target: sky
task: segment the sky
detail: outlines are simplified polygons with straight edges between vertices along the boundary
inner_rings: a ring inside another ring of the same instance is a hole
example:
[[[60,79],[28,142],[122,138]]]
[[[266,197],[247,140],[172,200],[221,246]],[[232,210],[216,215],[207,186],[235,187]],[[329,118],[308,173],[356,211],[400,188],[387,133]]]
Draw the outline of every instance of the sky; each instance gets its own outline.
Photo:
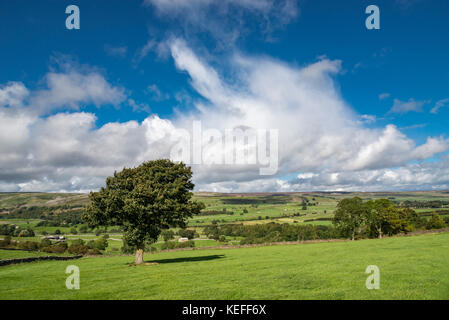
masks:
[[[106,177],[125,167],[134,167],[145,161],[171,157],[181,143],[195,141],[194,125],[200,123],[202,130],[224,135],[229,130],[247,129],[277,133],[266,140],[267,155],[276,157],[275,169],[269,174],[261,174],[261,167],[268,166],[259,155],[256,163],[226,163],[220,161],[233,152],[222,138],[199,139],[203,150],[200,161],[191,160],[195,190],[223,192],[358,191],[449,190],[449,2],[445,0],[344,0],[179,0],[79,1],[51,0],[33,1],[0,1],[0,192],[88,192],[104,185]],[[369,15],[365,11],[370,4],[380,9],[380,29],[367,30],[365,22]],[[80,29],[67,29],[66,20],[70,15],[65,9],[75,4],[80,10]]]

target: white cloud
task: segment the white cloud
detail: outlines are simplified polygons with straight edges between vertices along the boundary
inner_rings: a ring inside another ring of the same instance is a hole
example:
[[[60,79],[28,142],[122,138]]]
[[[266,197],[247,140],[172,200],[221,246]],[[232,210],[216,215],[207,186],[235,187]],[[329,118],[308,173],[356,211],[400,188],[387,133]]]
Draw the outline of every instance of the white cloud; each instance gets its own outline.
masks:
[[[266,57],[236,55],[229,57],[227,67],[228,79],[188,47],[184,41],[174,39],[169,45],[176,67],[188,75],[191,85],[203,97],[193,101],[196,110],[179,112],[170,120],[151,115],[143,121],[113,122],[97,127],[95,114],[82,112],[56,113],[43,117],[33,111],[34,103],[56,110],[64,106],[66,110],[79,104],[88,102],[99,105],[123,101],[124,90],[110,85],[99,73],[75,71],[60,73],[51,72],[46,78],[47,89],[20,95],[13,101],[29,100],[26,106],[11,108],[6,106],[0,107],[0,189],[19,191],[83,191],[97,188],[103,184],[105,177],[122,168],[137,165],[146,160],[169,157],[171,149],[182,137],[177,129],[183,128],[191,132],[192,120],[201,120],[204,129],[216,129],[220,131],[236,128],[279,129],[279,170],[278,175],[262,179],[257,165],[193,165],[195,183],[199,189],[213,191],[269,191],[349,189],[406,188],[413,186],[446,186],[448,171],[437,163],[410,165],[412,161],[423,161],[449,149],[448,139],[429,137],[425,144],[418,146],[393,125],[375,129],[366,128],[360,121],[360,117],[346,103],[341,96],[335,78],[341,70],[341,61],[323,58],[307,66],[297,67]],[[223,155],[230,151],[213,142],[203,161],[212,156]],[[298,178],[289,182],[278,177],[294,175]]]
[[[343,170],[361,170],[404,165],[410,161],[425,158],[449,149],[446,139],[429,139],[426,144],[418,147],[392,124],[383,129],[367,129],[360,125],[359,117],[346,104],[337,90],[332,76],[341,70],[341,62],[324,59],[303,68],[296,68],[272,59],[235,56],[231,62],[231,69],[239,72],[238,80],[228,83],[221,78],[217,71],[206,64],[189,49],[184,42],[179,40],[173,42],[171,46],[176,65],[180,69],[188,72],[192,85],[209,103],[197,103],[198,112],[194,116],[177,118],[177,123],[183,125],[193,118],[201,119],[204,124],[222,130],[226,128],[245,127],[260,129],[279,129],[281,175],[300,171]],[[201,177],[215,181],[229,179],[231,168],[221,175],[215,171],[211,176],[209,169],[203,175],[198,168]],[[249,168],[235,168],[236,172],[245,171],[247,177],[254,178]],[[244,180],[239,175],[237,180]]]
[[[111,86],[107,81],[100,73],[92,71],[93,72],[82,73],[75,70],[70,70],[67,72],[48,72],[45,78],[45,83],[47,88],[34,92],[30,98],[30,105],[44,112],[46,112],[64,107],[75,109],[79,109],[81,105],[90,104],[97,106],[110,104],[117,105],[124,101],[126,96],[123,88]]]
[[[296,0],[222,0],[218,1],[210,0],[144,0],[143,5],[147,7],[154,8],[159,15],[164,18],[176,19],[180,28],[179,31],[186,37],[193,37],[199,33],[203,35],[206,33],[212,36],[218,43],[220,47],[232,45],[235,41],[252,30],[254,30],[254,25],[248,27],[248,15],[252,16],[253,20],[258,22],[259,29],[265,35],[267,40],[269,40],[273,31],[285,25],[298,16],[299,12]]]
[[[28,90],[22,83],[18,82],[9,82],[4,85],[0,85],[0,107],[4,106],[8,106],[12,107],[21,105],[25,99],[29,94]]]
[[[389,113],[395,113],[404,114],[410,112],[423,112],[422,108],[424,105],[429,103],[429,101],[416,101],[412,98],[407,102],[405,102],[398,99],[394,99],[394,104]]]
[[[379,95],[379,99],[382,100],[384,100],[390,97],[390,94],[388,93],[383,93]]]
[[[108,55],[123,58],[126,56],[128,48],[125,46],[114,47],[106,44],[104,47],[105,51]]]
[[[431,111],[432,114],[437,114],[441,108],[446,107],[446,106],[449,107],[449,98],[447,99],[439,100]]]

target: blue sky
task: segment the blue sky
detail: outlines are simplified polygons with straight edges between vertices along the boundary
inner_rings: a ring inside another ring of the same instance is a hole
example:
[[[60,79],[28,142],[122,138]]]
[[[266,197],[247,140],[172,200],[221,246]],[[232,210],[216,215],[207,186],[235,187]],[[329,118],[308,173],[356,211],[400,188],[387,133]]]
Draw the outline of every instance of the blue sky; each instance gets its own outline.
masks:
[[[313,120],[317,123],[305,132],[292,125],[277,125],[281,135],[278,173],[269,177],[260,177],[252,168],[194,167],[197,189],[212,191],[378,190],[445,189],[449,182],[449,172],[445,171],[449,144],[447,134],[449,110],[449,3],[444,0],[349,1],[302,0],[220,1],[205,0],[73,1],[19,1],[0,2],[0,123],[4,124],[0,134],[0,189],[7,191],[85,191],[97,188],[113,170],[159,156],[166,157],[169,140],[161,140],[158,145],[149,143],[148,136],[158,136],[162,129],[183,127],[190,115],[211,127],[224,130],[225,125],[240,125],[265,128],[269,122],[241,116],[241,123],[224,115],[223,125],[204,122],[215,115],[223,118],[221,102],[213,98],[222,94],[240,106],[250,100],[264,105],[276,101],[256,89],[262,87],[282,94],[283,111],[276,111],[276,106],[261,108],[261,120],[290,110],[293,99],[301,111],[291,113],[299,127],[307,127]],[[65,8],[72,3],[80,7],[81,30],[67,30]],[[381,30],[367,30],[365,8],[373,3],[380,8]],[[310,66],[324,66],[318,73],[297,81],[297,89],[288,82]],[[280,80],[276,84],[264,83],[257,72],[265,68]],[[315,110],[337,120],[329,125],[318,116],[311,120],[305,110]],[[97,160],[95,140],[108,148],[108,160]],[[306,151],[309,142],[325,140],[321,150],[329,150],[318,156],[319,150]],[[300,92],[312,82],[313,106],[306,105],[311,98]],[[110,128],[110,123],[116,126],[105,143],[102,128]],[[64,135],[80,138],[62,147]],[[209,84],[215,73],[221,81],[217,87]],[[11,102],[12,89],[17,89],[19,102]],[[90,81],[99,87],[98,91],[87,93]],[[197,68],[199,62],[210,73],[206,76]],[[128,136],[142,149],[131,149]],[[209,109],[205,114],[197,110],[204,105]],[[280,117],[271,123],[282,124],[285,118]],[[284,147],[293,138],[304,139]],[[81,146],[83,141],[89,141],[87,151]],[[17,141],[9,141],[9,135],[18,136]],[[357,141],[352,149],[351,134]],[[336,106],[326,109],[327,102]]]

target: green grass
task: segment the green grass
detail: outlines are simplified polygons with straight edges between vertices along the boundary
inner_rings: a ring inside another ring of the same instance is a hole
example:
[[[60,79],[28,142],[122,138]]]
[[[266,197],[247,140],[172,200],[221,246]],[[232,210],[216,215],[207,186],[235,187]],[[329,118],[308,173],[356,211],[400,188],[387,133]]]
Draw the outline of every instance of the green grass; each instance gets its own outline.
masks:
[[[10,266],[0,267],[0,299],[449,299],[449,274],[447,270],[447,258],[449,254],[449,233],[440,234],[358,241],[232,249],[200,250],[159,253],[145,256],[146,262],[159,262],[155,265],[128,266],[133,260],[133,256],[85,258],[79,260],[39,262]],[[79,266],[81,278],[81,290],[69,290],[65,289],[66,267],[73,264]],[[367,276],[364,271],[368,265],[377,265],[380,269],[380,290],[366,290],[365,283]]]
[[[42,252],[27,251],[17,250],[4,250],[0,249],[0,260],[8,259],[25,258],[31,257],[48,256],[61,256],[61,254],[50,253]],[[65,255],[69,255],[67,254],[62,254]],[[1,279],[0,282],[1,284]]]

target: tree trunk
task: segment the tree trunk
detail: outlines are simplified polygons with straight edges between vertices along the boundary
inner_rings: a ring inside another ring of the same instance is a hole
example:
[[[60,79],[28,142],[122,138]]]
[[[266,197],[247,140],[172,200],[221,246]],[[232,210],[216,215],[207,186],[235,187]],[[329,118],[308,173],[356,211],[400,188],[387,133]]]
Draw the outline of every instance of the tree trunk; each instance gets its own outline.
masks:
[[[355,239],[355,231],[353,231],[352,234],[352,241],[356,240]]]
[[[381,239],[382,239],[382,230],[380,227],[378,230],[378,235],[379,233],[378,238]]]
[[[138,249],[136,252],[136,259],[135,264],[138,265],[143,263],[144,262],[143,259],[143,249]]]

